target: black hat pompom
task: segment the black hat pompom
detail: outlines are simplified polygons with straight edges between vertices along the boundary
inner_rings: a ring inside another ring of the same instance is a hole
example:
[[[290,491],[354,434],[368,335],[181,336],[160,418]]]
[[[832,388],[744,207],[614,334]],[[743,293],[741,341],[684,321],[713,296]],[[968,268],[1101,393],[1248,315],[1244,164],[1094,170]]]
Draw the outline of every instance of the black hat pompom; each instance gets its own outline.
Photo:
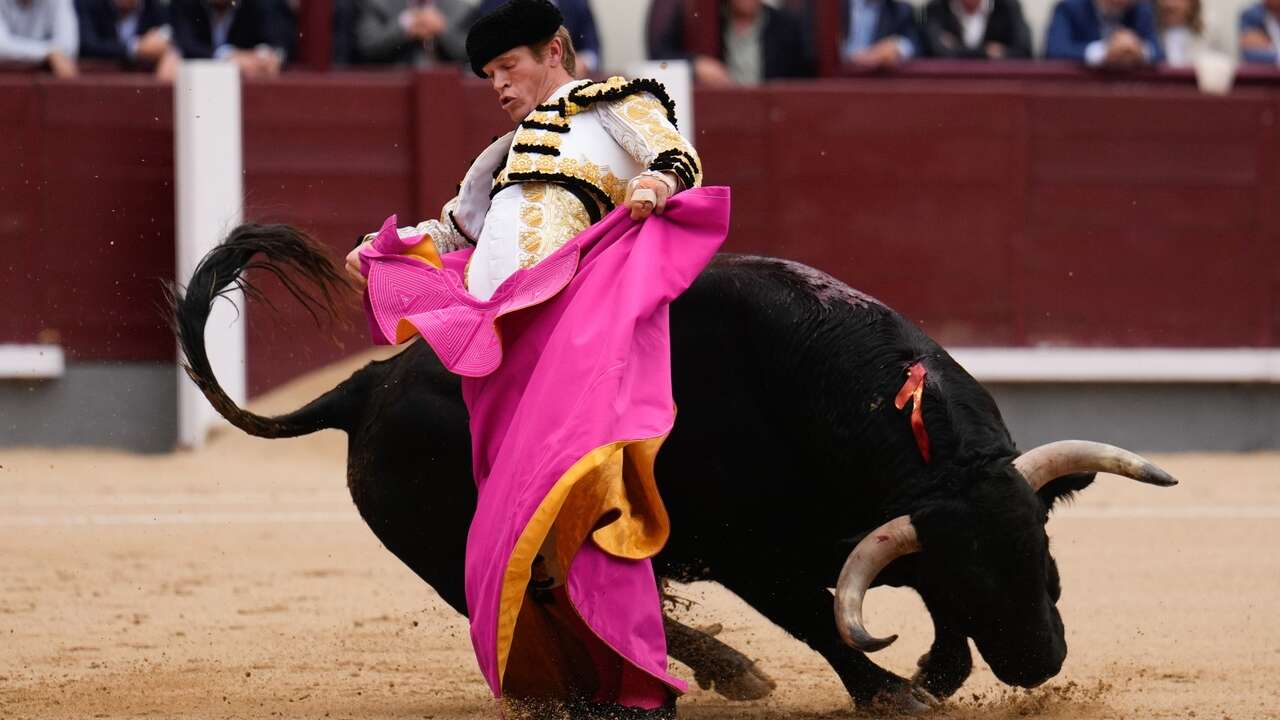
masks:
[[[563,23],[563,18],[558,8],[547,0],[510,0],[491,13],[480,18],[471,28],[466,39],[466,50],[471,67],[477,76],[484,77],[483,67],[495,58],[514,48],[543,42],[552,38]]]

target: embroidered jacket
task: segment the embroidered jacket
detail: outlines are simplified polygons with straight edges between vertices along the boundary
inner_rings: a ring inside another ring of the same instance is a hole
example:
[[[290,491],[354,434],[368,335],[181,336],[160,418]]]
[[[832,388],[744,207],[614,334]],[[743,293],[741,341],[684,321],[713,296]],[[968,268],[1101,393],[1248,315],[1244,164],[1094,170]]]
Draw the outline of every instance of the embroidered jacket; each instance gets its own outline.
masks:
[[[459,194],[444,206],[441,217],[399,231],[402,236],[420,235],[442,254],[475,244],[484,232],[493,200],[507,188],[522,184],[525,203],[521,210],[522,267],[535,263],[624,201],[628,182],[644,169],[671,173],[682,189],[701,186],[702,170],[695,149],[677,130],[673,104],[661,83],[648,79],[628,80],[617,76],[604,82],[583,81],[567,87],[527,116],[515,130],[492,143],[473,163],[459,187]],[[576,200],[568,208],[562,197],[566,192]],[[544,218],[545,207],[554,217]]]

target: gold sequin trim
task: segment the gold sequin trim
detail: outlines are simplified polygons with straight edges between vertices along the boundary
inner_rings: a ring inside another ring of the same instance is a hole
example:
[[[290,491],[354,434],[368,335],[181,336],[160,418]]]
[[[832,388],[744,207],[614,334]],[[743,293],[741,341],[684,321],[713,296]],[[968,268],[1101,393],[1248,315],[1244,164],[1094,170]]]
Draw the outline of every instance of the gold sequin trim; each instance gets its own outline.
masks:
[[[519,265],[522,269],[531,267],[557,250],[590,225],[590,219],[581,202],[564,188],[540,182],[522,183],[523,203],[519,214],[523,225],[518,237],[520,250]]]
[[[538,131],[527,129],[521,129],[515,136],[513,140],[513,145],[528,145],[551,148],[560,148],[563,142],[562,136],[557,133],[546,131]]]
[[[531,203],[523,205],[521,212],[521,219],[524,224],[533,228],[540,228],[543,224],[544,219],[542,209],[540,205]]]
[[[507,168],[502,171],[495,180],[495,187],[507,184],[511,174],[534,172],[563,175],[583,181],[598,189],[616,205],[624,203],[627,182],[612,173],[609,167],[574,158],[545,156],[535,156],[528,154],[515,154]]]

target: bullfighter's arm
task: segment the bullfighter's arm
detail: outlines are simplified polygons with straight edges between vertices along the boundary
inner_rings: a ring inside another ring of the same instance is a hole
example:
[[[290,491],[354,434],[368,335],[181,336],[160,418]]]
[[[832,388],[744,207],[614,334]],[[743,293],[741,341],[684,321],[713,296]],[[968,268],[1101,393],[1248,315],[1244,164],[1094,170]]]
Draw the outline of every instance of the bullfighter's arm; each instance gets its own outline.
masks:
[[[397,228],[398,241],[384,242],[385,247],[374,246],[379,252],[398,253],[414,257],[437,267],[442,267],[441,255],[474,245],[458,228],[452,217],[458,201],[456,197],[444,206],[440,219],[430,219],[413,226]],[[346,257],[345,268],[349,275],[360,284],[364,282],[361,258],[362,250],[376,239],[380,233],[367,233]]]
[[[459,231],[451,216],[457,206],[458,198],[456,197],[444,205],[439,219],[428,219],[415,225],[396,229],[401,238],[416,236],[420,238],[420,242],[407,248],[403,254],[429,258],[432,249],[440,255],[470,247],[474,244]],[[370,242],[378,233],[371,233],[364,236],[363,241]]]
[[[595,106],[605,129],[616,142],[643,167],[650,171],[662,173],[674,181],[677,190],[701,186],[702,172],[700,160],[692,144],[680,134],[669,118],[665,107],[655,96],[647,92],[638,92],[610,102],[602,102]]]

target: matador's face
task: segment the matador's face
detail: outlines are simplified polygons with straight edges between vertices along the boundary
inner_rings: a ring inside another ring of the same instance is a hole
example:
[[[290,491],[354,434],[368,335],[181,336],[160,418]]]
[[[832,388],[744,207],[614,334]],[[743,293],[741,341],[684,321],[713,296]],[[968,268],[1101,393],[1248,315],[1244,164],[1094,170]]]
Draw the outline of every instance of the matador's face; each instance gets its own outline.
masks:
[[[539,54],[528,46],[518,47],[500,55],[482,68],[498,96],[502,109],[515,122],[522,120],[553,93],[565,80],[561,64],[563,54],[560,50],[559,39],[553,39]]]

